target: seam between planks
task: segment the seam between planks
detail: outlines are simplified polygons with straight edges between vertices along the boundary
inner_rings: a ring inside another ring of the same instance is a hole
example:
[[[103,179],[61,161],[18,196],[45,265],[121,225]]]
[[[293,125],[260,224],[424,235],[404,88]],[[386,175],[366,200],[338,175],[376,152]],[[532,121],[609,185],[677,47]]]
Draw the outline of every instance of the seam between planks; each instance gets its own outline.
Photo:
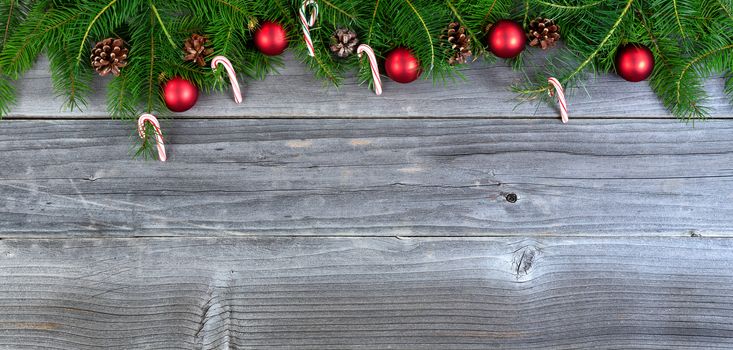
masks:
[[[537,116],[487,116],[483,117],[467,116],[435,117],[437,116],[412,116],[406,117],[402,116],[327,116],[321,117],[305,116],[301,117],[295,116],[270,116],[266,117],[248,116],[226,117],[228,116],[178,116],[174,117],[162,116],[159,119],[166,121],[225,120],[325,120],[358,120],[362,121],[369,120],[442,120],[446,121],[457,120],[468,120],[472,121],[483,120],[503,120],[501,121],[514,120],[518,121],[527,120],[556,120],[560,123],[559,117]],[[680,120],[671,116],[636,116],[600,117],[574,116],[570,115],[570,124],[574,120],[592,120],[605,121],[640,120],[667,121],[694,125],[698,123],[704,124],[707,121],[728,121],[732,119],[725,117],[709,117],[703,120],[691,121]],[[76,117],[37,117],[7,116],[2,120],[24,121],[47,121],[51,120],[66,121],[126,121],[135,122],[132,120],[117,119],[107,116],[91,116],[82,118]]]

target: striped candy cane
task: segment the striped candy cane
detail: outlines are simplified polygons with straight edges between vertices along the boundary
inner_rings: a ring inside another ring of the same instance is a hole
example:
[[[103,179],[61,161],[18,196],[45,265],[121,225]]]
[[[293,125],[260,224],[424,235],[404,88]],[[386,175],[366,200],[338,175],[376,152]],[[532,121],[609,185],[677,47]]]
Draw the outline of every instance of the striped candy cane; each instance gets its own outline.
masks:
[[[138,133],[140,138],[145,139],[146,136],[145,131],[145,123],[148,122],[153,125],[158,152],[159,160],[165,162],[167,158],[161,130],[160,129],[160,125],[156,117],[150,114],[142,114],[138,120]]]
[[[568,116],[568,110],[563,88],[560,82],[554,77],[549,77],[548,81],[554,89],[549,90],[550,97],[556,94],[560,108],[561,115],[561,119],[563,123],[567,123],[569,119]]]
[[[376,95],[381,95],[382,92],[381,79],[377,62],[373,49],[369,46],[365,44],[358,45],[357,52],[359,57],[363,57],[362,56],[365,52],[368,58],[373,78],[374,84],[374,88]]]
[[[242,96],[239,84],[236,75],[235,71],[230,61],[226,57],[222,56],[217,56],[212,59],[211,64],[211,68],[216,71],[218,64],[222,64],[227,72],[229,78],[232,85],[232,90],[234,95],[234,99],[237,104],[240,104],[242,101]]]
[[[305,0],[299,10],[299,18],[301,22],[304,40],[307,46],[309,55],[313,58],[315,55],[314,46],[311,38],[309,29],[315,24],[317,18],[318,12],[318,5],[316,0]],[[306,13],[308,5],[312,5],[312,9],[309,20],[306,17]]]

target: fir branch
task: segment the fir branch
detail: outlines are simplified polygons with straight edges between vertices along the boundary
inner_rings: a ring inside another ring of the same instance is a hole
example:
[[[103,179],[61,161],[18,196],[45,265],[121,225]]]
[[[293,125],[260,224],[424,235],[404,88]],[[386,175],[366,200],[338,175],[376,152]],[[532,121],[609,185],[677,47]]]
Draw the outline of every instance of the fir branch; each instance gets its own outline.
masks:
[[[524,0],[524,17],[522,23],[523,27],[526,27],[528,23],[529,7],[529,0]]]
[[[371,68],[368,62],[368,58],[363,59],[365,60],[359,59],[358,62],[359,66],[358,71],[358,80],[360,84],[367,82],[370,89],[372,89],[374,84],[374,79],[371,73]],[[380,0],[375,1],[374,9],[372,12],[371,19],[367,34],[367,40],[364,42],[368,45],[372,45],[371,41],[373,32],[374,26],[379,8]],[[379,55],[376,51],[374,55]],[[366,62],[366,66],[362,63],[362,62]]]
[[[31,61],[35,58],[42,48],[41,44],[45,39],[47,35],[76,20],[78,15],[68,17],[58,23],[54,23],[50,26],[46,27],[41,31],[39,31],[45,21],[53,12],[48,11],[44,14],[35,27],[27,32],[21,29],[20,33],[23,33],[22,42],[19,47],[12,50],[4,50],[0,56],[0,62],[7,73],[13,74],[15,79],[22,72],[30,68]],[[33,50],[29,52],[28,47],[33,45],[35,46]],[[5,55],[14,52],[16,54],[11,54],[9,58]],[[19,61],[24,61],[23,65]]]
[[[587,4],[579,5],[563,5],[555,3],[542,0],[532,0],[539,4],[544,6],[553,7],[558,9],[574,11],[581,10],[597,6],[602,4],[608,0],[600,0],[592,2]]]
[[[725,13],[726,14],[728,18],[733,19],[733,15],[730,8],[723,3],[723,0],[716,0],[716,1]]]
[[[687,37],[686,36],[684,29],[683,29],[678,8],[677,1],[678,0],[672,0],[673,7],[674,11],[674,16],[676,21],[679,28],[679,30],[683,38]]]
[[[2,0],[0,3],[0,24],[2,31],[0,35],[0,50],[2,50],[4,44],[23,22],[30,13],[31,9],[34,8],[34,2],[37,0]],[[49,0],[38,0],[44,3]]]
[[[12,84],[4,76],[0,75],[0,117],[10,112],[10,108],[14,102],[14,96],[15,90]]]
[[[98,19],[111,7],[119,0],[111,0],[108,4],[103,7],[95,16],[88,26],[85,33],[80,41],[80,44],[77,57],[76,58],[76,64],[78,65],[81,60],[82,54],[88,38],[90,32],[92,28]]]
[[[690,68],[691,68],[699,62],[705,59],[714,54],[722,52],[726,50],[733,50],[733,43],[725,46],[710,50],[694,58],[682,69],[676,82],[675,81],[676,91],[676,98],[678,105],[681,101],[681,84]]]
[[[318,31],[312,31],[311,36],[313,40],[316,51],[314,56],[308,56],[305,45],[298,45],[296,48],[298,57],[311,68],[312,72],[317,78],[326,79],[327,82],[336,86],[340,85],[343,78],[340,73],[342,70],[341,61],[336,61],[326,45],[317,45],[316,43],[321,42],[320,37],[323,35]],[[322,26],[328,24],[324,23]]]
[[[240,7],[236,6],[230,2],[223,0],[211,0],[225,5],[243,14],[248,15],[250,15],[245,10]]]
[[[286,18],[290,19],[291,17],[289,12],[279,1],[275,0],[272,1],[277,5],[277,7],[280,11],[281,15],[285,18]]]
[[[658,94],[662,100],[663,104],[674,114],[679,117],[691,114],[700,117],[704,116],[704,110],[695,104],[684,104],[676,103],[670,93],[674,86],[673,82],[676,78],[677,71],[682,64],[681,53],[675,38],[667,36],[658,37],[655,33],[656,28],[652,28],[652,23],[660,24],[647,18],[645,12],[641,9],[636,9],[637,18],[648,39],[643,41],[650,43],[650,48],[653,52],[657,60],[657,63],[650,79],[650,85],[654,92]],[[701,92],[695,84],[685,84],[685,95],[689,98],[700,98]],[[692,108],[687,111],[687,107]]]
[[[82,71],[81,67],[68,63],[72,61],[73,53],[73,49],[70,42],[63,40],[59,40],[58,43],[51,43],[49,46],[49,56],[51,68],[51,74],[55,92],[60,95],[65,95],[66,99],[63,106],[65,109],[72,110],[76,109],[80,110],[87,104],[85,96],[90,92],[89,84],[91,77],[87,71]]]
[[[152,30],[149,33],[149,43],[150,47],[149,56],[150,64],[149,72],[147,78],[148,82],[148,86],[146,94],[146,109],[148,113],[153,113],[154,108],[153,99],[153,91],[155,91],[155,65],[156,55],[155,36]],[[150,20],[150,25],[151,29],[154,26],[155,20],[154,16],[151,13]]]
[[[470,27],[463,19],[456,8],[455,7],[452,2],[454,0],[446,0],[445,2],[451,10],[453,14],[461,25],[467,28],[471,28]],[[480,43],[480,40],[478,40],[471,29],[468,29],[468,33],[471,39],[475,43]]]
[[[151,2],[150,1],[150,6],[155,16],[163,31],[163,32],[171,45],[174,49],[180,48],[176,45],[161,18],[158,11],[156,6]]]
[[[1,44],[6,42],[10,31],[10,28],[11,22],[13,18],[15,6],[15,0],[10,0],[10,4],[9,9],[7,16],[8,17],[6,23],[3,36],[3,40],[0,43]]]
[[[637,14],[639,19],[642,26],[646,32],[652,44],[657,57],[661,59],[663,66],[667,67],[671,65],[669,61],[659,45],[659,41],[654,34],[652,30],[649,26],[645,17],[642,11],[637,10]]]
[[[372,17],[367,36],[367,44],[371,44],[371,40],[375,21],[377,16],[380,0],[376,0]]]
[[[312,57],[313,59],[321,69],[321,75],[325,77],[332,83],[336,85],[340,84],[340,79],[336,73],[334,73],[330,67],[322,61],[322,57],[321,59],[318,54],[317,54]]]
[[[419,12],[414,6],[410,0],[404,0],[409,6],[415,14],[420,21],[428,39],[431,50],[431,59],[430,70],[432,71],[435,61],[435,49],[433,41],[432,36],[425,21],[422,16]]]
[[[493,11],[496,4],[498,0],[493,0],[493,1],[488,11],[484,17],[484,21],[486,21],[490,18],[489,17]]]
[[[647,6],[652,18],[656,23],[657,30],[660,36],[671,37],[676,37],[682,39],[680,43],[687,48],[687,39],[701,36],[700,29],[705,26],[704,22],[708,20],[701,17],[705,16],[704,9],[705,0],[651,0]]]
[[[540,71],[537,80],[530,80],[524,89],[514,89],[524,94],[537,94],[547,91],[546,77],[557,76],[565,86],[578,86],[585,71],[612,72],[615,48],[627,41],[650,46],[658,62],[648,83],[666,106],[677,117],[703,116],[706,109],[698,103],[706,97],[702,79],[714,73],[726,73],[725,93],[733,96],[733,37],[729,31],[733,23],[730,0],[613,0],[375,0],[371,3],[358,0],[320,0],[323,11],[317,27],[311,33],[319,54],[314,58],[306,58],[303,45],[291,45],[318,78],[338,84],[346,68],[359,66],[359,82],[372,80],[367,61],[354,58],[335,59],[327,45],[335,28],[346,26],[355,31],[380,55],[396,47],[409,47],[435,82],[456,73],[457,67],[448,66],[449,52],[444,52],[438,37],[448,22],[456,21],[466,28],[473,43],[475,57],[484,53],[480,36],[488,22],[501,18],[514,18],[526,23],[535,12],[557,20],[563,28],[564,48],[560,48]],[[55,92],[67,95],[67,104],[73,108],[83,104],[93,73],[82,56],[90,40],[113,33],[131,43],[130,63],[108,87],[108,108],[114,117],[135,117],[138,109],[163,114],[160,82],[175,75],[189,80],[203,91],[223,87],[222,75],[181,60],[180,43],[192,33],[206,33],[214,52],[228,56],[239,73],[250,77],[262,78],[282,62],[280,57],[266,57],[246,44],[253,39],[251,29],[258,19],[275,21],[290,29],[297,25],[294,9],[301,4],[299,0],[29,0],[0,0],[0,71],[0,116],[14,96],[11,81],[29,68],[40,52],[48,52]],[[521,69],[525,60],[511,60],[513,67]],[[634,9],[637,15],[632,18],[627,12]]]
[[[151,123],[145,123],[145,127],[144,138],[140,138],[136,126],[133,137],[138,140],[139,146],[137,150],[134,154],[134,157],[141,157],[145,160],[154,159],[152,160],[159,159],[159,155],[157,152],[157,138],[156,140],[157,131]]]
[[[232,42],[232,38],[234,33],[234,28],[233,26],[229,26],[226,31],[225,38],[223,46],[220,51],[221,54],[225,56],[229,53],[229,49]]]
[[[612,26],[608,31],[606,35],[596,47],[596,48],[591,54],[587,56],[583,62],[574,69],[571,73],[560,80],[563,86],[579,73],[582,72],[585,67],[595,59],[598,54],[610,39],[625,17],[634,1],[635,0],[628,0],[626,5]],[[551,88],[545,85],[543,87],[530,90],[519,90],[520,93],[527,94],[534,94],[544,92]]]
[[[341,13],[347,17],[348,17],[354,21],[358,20],[357,19],[354,15],[349,13],[346,11],[335,5],[331,2],[327,0],[319,0],[323,3]]]
[[[108,88],[107,99],[107,109],[113,118],[123,118],[128,115],[135,113],[135,105],[128,91],[128,76],[124,70],[120,76],[114,79],[110,84]]]

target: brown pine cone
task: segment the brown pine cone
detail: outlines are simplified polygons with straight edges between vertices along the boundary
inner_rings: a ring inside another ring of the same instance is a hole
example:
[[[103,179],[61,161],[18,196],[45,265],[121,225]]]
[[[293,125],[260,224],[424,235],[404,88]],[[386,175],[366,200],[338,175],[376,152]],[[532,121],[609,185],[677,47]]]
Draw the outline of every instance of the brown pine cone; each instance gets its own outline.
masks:
[[[350,30],[343,28],[338,28],[334,34],[331,39],[331,43],[330,48],[335,55],[340,58],[345,58],[353,54],[359,44],[359,41],[356,33]]]
[[[197,34],[192,34],[191,37],[186,40],[184,44],[184,61],[191,61],[195,62],[202,67],[206,65],[205,58],[213,53],[213,49],[209,48],[208,50],[205,46],[208,42],[208,38],[204,36]]]
[[[128,49],[125,41],[119,38],[107,38],[95,44],[90,57],[92,66],[93,66],[100,76],[105,76],[111,72],[117,77],[120,73],[120,68],[127,66],[127,59]]]
[[[530,41],[530,46],[539,46],[543,49],[546,49],[555,45],[560,38],[559,27],[553,20],[540,17],[530,21],[528,31],[528,37]]]
[[[440,38],[447,40],[448,45],[450,45],[450,51],[452,52],[452,56],[448,60],[449,64],[453,65],[466,63],[468,59],[472,54],[470,46],[470,38],[466,33],[467,29],[456,22],[452,22],[448,26],[445,32]]]

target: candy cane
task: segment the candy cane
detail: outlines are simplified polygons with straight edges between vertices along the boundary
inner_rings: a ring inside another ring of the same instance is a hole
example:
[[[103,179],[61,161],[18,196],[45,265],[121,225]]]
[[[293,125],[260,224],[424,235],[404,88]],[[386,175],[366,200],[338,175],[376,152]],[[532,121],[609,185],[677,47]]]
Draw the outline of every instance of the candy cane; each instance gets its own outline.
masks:
[[[240,104],[242,101],[242,96],[239,84],[233,67],[230,61],[226,57],[222,56],[217,56],[212,59],[211,64],[211,68],[216,71],[218,64],[222,64],[227,72],[230,81],[232,85],[232,90],[234,95],[234,99],[237,104]]]
[[[158,152],[159,160],[165,162],[167,158],[161,130],[160,129],[160,125],[156,117],[150,114],[142,114],[138,120],[138,133],[140,138],[145,139],[145,123],[148,122],[152,125],[154,129]]]
[[[316,0],[305,0],[299,10],[299,17],[302,25],[302,29],[305,43],[306,43],[310,57],[314,57],[315,55],[314,46],[311,38],[309,29],[315,24],[317,18],[318,12],[318,5]],[[308,5],[313,5],[312,10],[310,14],[310,19],[306,19],[306,12]]]
[[[381,95],[382,92],[381,79],[377,62],[373,49],[369,46],[365,44],[360,44],[357,49],[358,56],[361,57],[364,52],[368,58],[373,78],[374,84],[374,88],[376,95]]]
[[[560,105],[561,119],[563,123],[567,123],[569,119],[568,118],[568,110],[563,88],[560,82],[554,77],[549,77],[548,82],[554,87],[554,91],[549,89],[549,95],[554,96],[556,90],[556,93],[559,105]]]

